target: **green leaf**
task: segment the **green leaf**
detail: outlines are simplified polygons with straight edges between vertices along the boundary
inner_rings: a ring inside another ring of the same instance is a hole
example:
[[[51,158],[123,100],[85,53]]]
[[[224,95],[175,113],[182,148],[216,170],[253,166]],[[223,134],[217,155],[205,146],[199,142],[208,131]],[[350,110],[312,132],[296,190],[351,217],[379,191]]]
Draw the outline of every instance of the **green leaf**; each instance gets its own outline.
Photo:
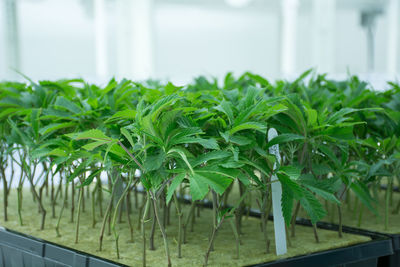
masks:
[[[90,143],[89,143],[83,146],[82,147],[82,148],[87,150],[90,151],[94,150],[96,148],[105,144],[107,144],[110,142],[108,141],[95,141]]]
[[[236,135],[229,137],[229,141],[236,144],[240,146],[248,145],[251,144],[252,140],[248,138],[242,136]]]
[[[293,193],[288,187],[284,186],[282,187],[282,191],[281,204],[282,212],[286,225],[289,226],[291,221],[292,216],[293,204],[294,199],[293,194]]]
[[[218,151],[212,151],[204,154],[200,154],[197,158],[191,161],[193,167],[195,167],[199,165],[207,162],[211,160],[223,159],[233,155],[231,153],[227,151],[220,151],[216,150]]]
[[[221,105],[216,106],[215,109],[222,112],[226,115],[228,119],[230,124],[232,124],[234,120],[234,117],[233,112],[231,107],[231,103],[226,101],[227,100],[222,100],[220,104]]]
[[[303,140],[304,138],[304,136],[295,134],[285,133],[287,134],[281,134],[275,137],[267,143],[267,148],[268,148],[274,145],[279,144],[285,143],[297,140]]]
[[[177,175],[172,181],[169,187],[168,186],[168,190],[166,198],[167,204],[169,203],[175,191],[185,178],[185,174],[184,173],[180,173],[182,174]]]
[[[205,171],[196,170],[195,173],[194,177],[198,180],[200,180],[210,186],[213,190],[219,194],[222,195],[232,182],[233,181],[232,179],[218,173]]]
[[[321,220],[322,218],[326,216],[326,212],[321,204],[315,197],[312,193],[306,190],[304,190],[304,196],[300,199],[300,203],[310,218],[310,219],[313,225],[314,224]]]
[[[180,156],[180,157],[185,163],[192,173],[194,172],[192,167],[188,160],[186,155],[184,151],[178,148],[173,148],[169,150],[167,154],[170,154],[175,153]]]
[[[127,129],[125,128],[121,128],[120,130],[122,135],[128,140],[132,148],[135,146],[135,143],[134,143],[131,135]]]
[[[304,186],[311,191],[315,193],[325,199],[329,201],[333,202],[337,204],[341,204],[339,200],[335,197],[334,192],[332,192],[332,187],[330,187],[330,183],[327,183],[326,180],[306,179],[302,179],[304,180],[301,180],[303,186]]]
[[[307,116],[307,125],[309,126],[313,126],[315,125],[317,121],[317,117],[318,115],[316,110],[310,108],[306,108]]]
[[[153,122],[156,120],[163,109],[169,106],[174,102],[181,98],[176,94],[170,94],[172,95],[168,95],[160,99],[151,106],[151,110],[150,112],[151,118]]]
[[[83,132],[65,135],[73,139],[78,140],[90,139],[100,141],[113,141],[115,140],[107,136],[101,131],[97,129],[93,129]]]
[[[279,170],[280,172],[284,172],[287,175],[292,179],[298,179],[300,176],[302,169],[297,166],[293,166],[289,165],[290,166],[281,166]]]
[[[33,131],[34,134],[36,139],[38,138],[39,134],[39,117],[41,110],[39,109],[32,109],[31,114],[31,123]]]
[[[331,148],[325,145],[320,145],[319,148],[320,151],[326,156],[334,163],[336,167],[339,167],[340,165],[340,163],[334,152],[331,149]]]
[[[161,150],[160,152],[154,155],[147,156],[147,157],[144,163],[144,167],[146,170],[147,171],[151,171],[159,169],[161,167],[165,160],[166,156],[165,152]]]
[[[264,124],[257,122],[246,122],[234,127],[230,130],[229,131],[230,135],[232,135],[237,132],[244,130],[249,130],[249,129],[258,131],[262,133],[265,133],[267,128],[266,124]]]
[[[93,180],[97,175],[101,173],[101,171],[105,168],[100,168],[94,171],[84,180],[82,184],[77,187],[79,188],[85,186],[87,186],[91,184]]]
[[[45,126],[40,129],[39,132],[41,135],[45,135],[45,134],[53,132],[57,130],[71,127],[76,125],[76,123],[74,122],[67,122],[63,123],[53,123]]]
[[[112,122],[118,120],[135,120],[136,115],[136,111],[131,109],[127,109],[125,110],[119,111],[117,112],[105,121],[105,123]]]
[[[357,181],[353,183],[352,183],[349,188],[350,188],[367,208],[376,215],[378,215],[376,209],[372,206],[373,200],[369,192],[367,187],[361,183]]]
[[[200,200],[204,198],[208,192],[209,189],[207,184],[201,176],[199,179],[198,175],[194,174],[195,175],[190,176],[189,182],[190,180],[190,192],[193,200]]]
[[[353,127],[331,127],[326,130],[322,131],[321,134],[326,135],[334,139],[341,140],[353,140],[354,138],[353,131]]]
[[[78,105],[62,96],[58,97],[54,105],[61,108],[66,109],[71,112],[75,114],[80,113],[82,112],[81,108]]]

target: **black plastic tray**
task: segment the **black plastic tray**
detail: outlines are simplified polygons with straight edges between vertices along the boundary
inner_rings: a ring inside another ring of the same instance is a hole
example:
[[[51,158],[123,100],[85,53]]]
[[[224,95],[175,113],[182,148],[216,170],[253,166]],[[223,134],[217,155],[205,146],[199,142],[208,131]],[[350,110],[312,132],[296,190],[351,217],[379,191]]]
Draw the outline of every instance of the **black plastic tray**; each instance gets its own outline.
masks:
[[[56,244],[0,227],[0,266],[9,267],[63,267],[67,266],[82,267],[108,267],[127,266],[107,260]],[[393,247],[400,253],[400,235],[396,240],[396,242],[387,235],[366,231],[348,227],[343,227],[343,232],[367,236],[371,237],[372,241],[346,247],[313,253],[307,255],[288,258],[266,263],[257,264],[251,266],[258,267],[264,266],[273,267],[339,267],[365,267],[388,266],[381,263],[399,260],[393,252]],[[325,223],[318,223],[317,227],[322,229],[337,230],[338,226],[333,224]],[[310,220],[300,219],[296,223],[302,225],[311,226]],[[250,216],[259,217],[261,212],[255,210],[250,210]],[[212,207],[212,202],[205,201],[201,203],[205,207]],[[189,199],[182,199],[185,203]],[[400,265],[389,265],[399,267]]]
[[[56,244],[37,238],[11,230],[0,227],[0,267],[65,267],[69,266],[80,267],[120,267],[125,265],[107,260]]]
[[[342,229],[344,233],[346,233],[367,236],[371,238],[371,241],[346,247],[313,253],[308,255],[294,257],[261,264],[251,265],[254,267],[318,267],[322,266],[343,267],[365,267],[390,266],[388,265],[384,265],[394,254],[393,243],[389,236],[382,234],[343,226]],[[318,222],[317,227],[321,229],[336,231],[338,230],[338,225],[322,222]],[[307,226],[312,226],[311,221],[306,219],[297,219],[296,224]],[[251,209],[249,213],[252,217],[261,217],[260,211]],[[269,216],[269,220],[274,217]],[[400,265],[396,265],[394,266],[399,267]]]

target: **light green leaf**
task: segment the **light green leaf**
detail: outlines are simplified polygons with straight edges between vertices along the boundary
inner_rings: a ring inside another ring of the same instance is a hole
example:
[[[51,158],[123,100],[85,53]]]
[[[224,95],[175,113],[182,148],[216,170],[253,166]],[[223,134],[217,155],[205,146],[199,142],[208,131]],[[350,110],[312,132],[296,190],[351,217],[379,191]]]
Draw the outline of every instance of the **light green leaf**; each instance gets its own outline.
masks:
[[[168,190],[166,198],[167,204],[169,203],[175,191],[185,178],[185,174],[184,173],[180,173],[182,174],[177,175],[172,181],[169,187],[168,186]]]
[[[201,176],[200,178],[195,174],[189,177],[191,178],[189,179],[190,183],[190,192],[193,200],[200,200],[204,198],[208,192],[208,186],[206,182],[205,184],[204,178],[203,180]]]
[[[66,128],[71,127],[77,124],[74,122],[67,122],[65,123],[53,123],[45,126],[40,129],[39,132],[42,135],[52,132],[57,130]]]
[[[257,122],[246,122],[234,127],[229,131],[230,135],[232,135],[237,132],[244,130],[249,130],[249,129],[258,131],[262,133],[265,133],[267,128],[266,124],[264,124]]]

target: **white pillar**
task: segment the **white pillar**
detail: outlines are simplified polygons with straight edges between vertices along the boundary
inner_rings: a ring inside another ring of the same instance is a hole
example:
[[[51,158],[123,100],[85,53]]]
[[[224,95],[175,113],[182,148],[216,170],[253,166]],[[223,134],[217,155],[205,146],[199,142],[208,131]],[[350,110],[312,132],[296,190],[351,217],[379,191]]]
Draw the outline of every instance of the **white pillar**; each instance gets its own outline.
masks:
[[[297,43],[296,45],[297,25],[297,21],[299,0],[282,0],[281,13],[281,39],[280,37],[281,45],[281,73],[285,76],[287,76],[295,73],[296,69],[296,51]]]
[[[394,74],[398,73],[398,66],[397,66],[399,58],[399,50],[398,46],[400,45],[398,41],[400,26],[399,28],[400,21],[400,17],[399,6],[400,8],[399,0],[390,0],[387,7],[388,21],[388,30],[387,35],[388,33],[387,48],[387,72],[390,74]]]
[[[117,0],[117,49],[118,47],[117,55],[118,75],[137,80],[151,78],[154,72],[153,43],[153,0]]]
[[[4,35],[5,57],[5,67],[6,77],[2,78],[11,79],[16,79],[20,76],[15,71],[21,71],[20,60],[20,49],[18,21],[17,6],[17,0],[4,0],[2,8],[3,12],[2,16],[4,17],[3,23],[4,27]]]
[[[106,6],[105,0],[93,0],[94,8],[94,16],[95,38],[95,54],[96,70],[96,74],[97,78],[102,79],[107,78],[108,71],[107,48],[107,35],[106,10]]]
[[[335,70],[335,30],[336,0],[313,0],[312,19],[312,62],[313,66],[317,67],[318,72],[322,72],[333,73]]]

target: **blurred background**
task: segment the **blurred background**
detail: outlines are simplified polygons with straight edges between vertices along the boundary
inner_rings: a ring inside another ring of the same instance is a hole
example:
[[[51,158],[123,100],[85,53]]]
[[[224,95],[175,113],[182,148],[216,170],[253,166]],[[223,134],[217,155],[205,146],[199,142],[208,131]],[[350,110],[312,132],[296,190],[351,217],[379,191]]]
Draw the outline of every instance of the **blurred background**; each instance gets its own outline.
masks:
[[[112,77],[142,80],[150,77],[165,80],[171,80],[177,84],[184,84],[200,74],[221,79],[229,70],[238,76],[247,70],[273,79],[283,78],[290,79],[312,67],[319,72],[328,72],[332,78],[346,77],[349,73],[360,75],[380,88],[384,86],[386,80],[396,80],[400,72],[400,0],[0,0],[0,80],[21,79],[16,70],[36,80],[81,77],[93,82],[103,83]]]

